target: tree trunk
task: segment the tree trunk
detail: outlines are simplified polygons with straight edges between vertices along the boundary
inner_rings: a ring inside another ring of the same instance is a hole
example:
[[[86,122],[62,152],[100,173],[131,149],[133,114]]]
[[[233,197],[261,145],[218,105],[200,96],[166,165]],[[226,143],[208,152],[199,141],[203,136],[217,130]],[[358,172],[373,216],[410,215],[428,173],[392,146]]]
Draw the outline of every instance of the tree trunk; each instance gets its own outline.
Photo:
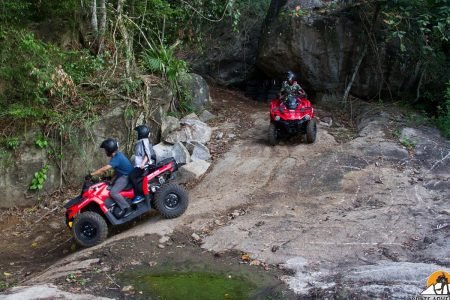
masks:
[[[352,76],[350,81],[345,90],[345,92],[343,98],[343,103],[345,104],[349,95],[352,85],[354,81],[359,70],[361,64],[366,55],[368,49],[367,42],[364,46],[364,48],[359,60],[358,61]]]
[[[124,19],[122,15],[123,13],[123,8],[125,0],[118,0],[117,10],[118,14],[118,27],[122,37],[125,48],[125,58],[126,75],[129,77],[131,74],[132,65],[134,64],[134,58],[133,53],[132,42],[128,33],[128,31],[124,22]]]
[[[93,36],[97,36],[98,30],[97,8],[96,0],[91,0],[90,5],[90,29]]]
[[[364,47],[359,60],[358,61],[356,65],[350,81],[345,90],[344,95],[342,100],[345,105],[350,93],[353,83],[359,71],[360,66],[366,55],[368,50],[368,42],[364,43]],[[373,33],[374,27],[380,11],[380,7],[377,3],[375,9],[370,25],[370,30],[367,32],[367,36],[370,40],[370,38]]]
[[[106,27],[107,18],[106,9],[106,0],[99,0],[98,12],[98,16],[100,21],[98,25],[98,35],[97,42],[98,46],[97,50],[97,54],[99,54],[103,51]]]
[[[268,28],[270,25],[270,24],[279,13],[280,9],[286,4],[287,0],[272,0],[269,8],[267,14],[263,23],[263,27],[262,31],[265,32]]]

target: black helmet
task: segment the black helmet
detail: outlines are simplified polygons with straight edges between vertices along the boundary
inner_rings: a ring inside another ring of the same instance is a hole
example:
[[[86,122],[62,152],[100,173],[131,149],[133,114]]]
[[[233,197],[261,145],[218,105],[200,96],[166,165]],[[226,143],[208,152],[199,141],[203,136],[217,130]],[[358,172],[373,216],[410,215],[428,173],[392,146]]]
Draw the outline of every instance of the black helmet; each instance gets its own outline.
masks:
[[[134,128],[135,131],[136,129],[138,136],[138,140],[145,138],[149,138],[148,137],[150,133],[150,128],[146,125],[141,125]]]
[[[288,71],[287,74],[287,79],[288,81],[292,81],[295,77],[295,75],[292,71]]]
[[[111,157],[114,152],[118,150],[118,143],[115,139],[109,138],[108,138],[101,143],[100,148],[101,148],[105,149],[107,156]]]

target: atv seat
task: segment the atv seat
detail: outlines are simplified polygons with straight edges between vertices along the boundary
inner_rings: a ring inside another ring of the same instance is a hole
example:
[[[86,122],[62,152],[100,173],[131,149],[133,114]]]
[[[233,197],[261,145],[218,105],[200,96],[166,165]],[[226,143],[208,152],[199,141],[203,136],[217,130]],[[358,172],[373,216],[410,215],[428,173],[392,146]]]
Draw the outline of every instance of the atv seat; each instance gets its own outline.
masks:
[[[142,177],[146,176],[150,173],[151,173],[157,169],[173,161],[174,162],[176,162],[174,158],[172,157],[170,157],[162,160],[156,164],[148,165],[146,166],[145,170],[142,175]]]
[[[165,159],[154,165],[147,165],[145,169],[141,176],[139,177],[138,184],[142,184],[142,182],[143,178],[152,172],[165,165],[173,161],[174,162],[176,162],[174,158],[172,157],[170,158]],[[124,191],[129,190],[134,188],[131,182],[129,181],[127,185],[123,190]]]

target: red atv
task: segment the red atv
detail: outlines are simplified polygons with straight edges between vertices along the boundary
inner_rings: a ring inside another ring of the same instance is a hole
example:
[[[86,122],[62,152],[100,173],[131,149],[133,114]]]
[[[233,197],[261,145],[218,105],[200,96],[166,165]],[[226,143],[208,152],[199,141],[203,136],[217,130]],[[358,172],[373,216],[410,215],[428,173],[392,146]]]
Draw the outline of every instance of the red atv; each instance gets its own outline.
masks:
[[[123,213],[115,201],[110,198],[110,184],[106,181],[95,183],[89,180],[84,182],[81,194],[64,205],[66,209],[66,223],[71,230],[76,241],[80,246],[89,247],[98,244],[105,240],[108,234],[108,225],[112,226],[126,223],[149,211],[154,207],[165,218],[174,218],[179,216],[184,213],[188,206],[188,192],[181,186],[174,184],[166,183],[171,179],[173,174],[179,167],[174,158],[168,158],[155,165],[148,166],[145,170],[142,180],[143,190],[145,198],[138,202],[133,203],[134,191],[130,183],[120,194],[131,203],[131,212],[122,217]]]
[[[277,99],[271,100],[270,115],[271,120],[269,128],[269,143],[274,146],[280,138],[296,135],[305,135],[307,143],[312,143],[316,140],[317,130],[316,122],[314,119],[314,109],[311,105],[310,101],[304,96],[297,97],[295,96],[286,96],[285,100]]]

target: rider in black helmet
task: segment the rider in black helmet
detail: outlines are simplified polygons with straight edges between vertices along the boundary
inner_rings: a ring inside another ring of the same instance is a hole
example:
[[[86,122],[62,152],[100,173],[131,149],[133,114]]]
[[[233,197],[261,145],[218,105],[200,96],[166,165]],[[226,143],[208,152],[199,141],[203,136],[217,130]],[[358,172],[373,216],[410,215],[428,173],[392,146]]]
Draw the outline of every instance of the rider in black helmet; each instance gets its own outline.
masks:
[[[280,94],[281,99],[285,99],[289,96],[297,96],[295,97],[302,96],[306,96],[306,94],[300,85],[293,79],[295,79],[295,75],[292,71],[288,71],[287,74],[287,80],[283,82]]]
[[[113,184],[110,191],[110,195],[113,200],[115,200],[121,209],[121,213],[119,217],[125,216],[129,211],[130,205],[120,193],[128,184],[128,174],[132,171],[133,167],[128,159],[122,152],[118,151],[118,143],[115,139],[109,138],[101,142],[100,148],[104,149],[107,156],[112,158],[111,159],[108,164],[97,170],[89,174],[89,176],[94,176],[99,175],[103,173],[112,168],[114,169],[115,175],[113,180]]]
[[[135,155],[134,168],[129,177],[133,185],[135,192],[136,197],[133,199],[133,203],[139,203],[144,199],[143,195],[142,186],[140,179],[144,171],[145,166],[153,164],[155,161],[155,153],[153,149],[152,145],[149,140],[150,128],[146,125],[141,125],[134,128],[135,131],[137,131],[137,138],[138,140],[135,145]]]
[[[112,157],[113,153],[117,151],[118,149],[118,142],[115,140],[111,138],[108,138],[101,143],[100,148],[102,148],[105,150],[106,154],[108,157]]]

